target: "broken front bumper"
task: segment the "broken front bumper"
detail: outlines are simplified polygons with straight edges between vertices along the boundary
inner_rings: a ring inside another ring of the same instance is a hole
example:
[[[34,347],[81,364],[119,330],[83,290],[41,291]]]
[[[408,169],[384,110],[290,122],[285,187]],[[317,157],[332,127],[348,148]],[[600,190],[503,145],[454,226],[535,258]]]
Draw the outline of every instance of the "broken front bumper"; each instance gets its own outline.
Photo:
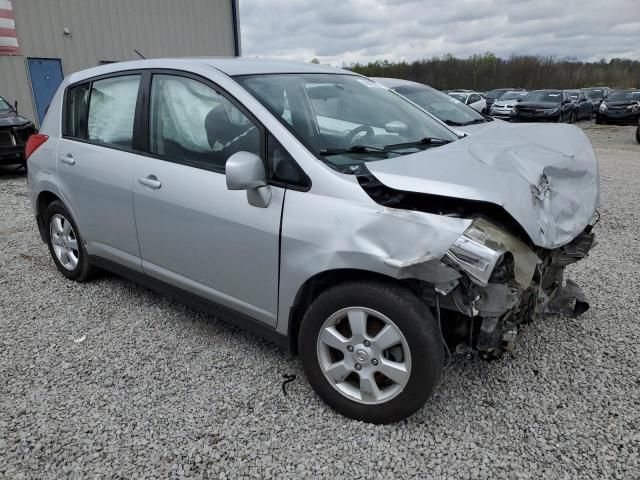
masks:
[[[456,342],[457,351],[478,351],[484,358],[494,358],[506,351],[513,351],[515,343],[522,326],[547,314],[560,314],[576,316],[585,312],[589,307],[585,296],[576,283],[564,279],[565,267],[586,257],[594,244],[595,237],[590,226],[570,243],[557,249],[551,250],[540,249],[534,253],[518,240],[506,234],[502,237],[497,236],[496,232],[490,233],[491,224],[481,222],[479,231],[484,231],[491,240],[484,240],[500,257],[493,262],[488,273],[483,276],[469,274],[469,267],[466,267],[467,278],[460,279],[458,284],[446,291],[440,288],[439,293],[444,295],[440,304],[443,308],[458,312],[467,318],[468,325],[460,343]],[[452,256],[448,255],[445,261],[452,262]],[[471,236],[481,239],[477,232]],[[462,257],[466,255],[464,251],[457,256]],[[466,269],[458,264],[460,270]],[[470,258],[465,259],[472,264]]]

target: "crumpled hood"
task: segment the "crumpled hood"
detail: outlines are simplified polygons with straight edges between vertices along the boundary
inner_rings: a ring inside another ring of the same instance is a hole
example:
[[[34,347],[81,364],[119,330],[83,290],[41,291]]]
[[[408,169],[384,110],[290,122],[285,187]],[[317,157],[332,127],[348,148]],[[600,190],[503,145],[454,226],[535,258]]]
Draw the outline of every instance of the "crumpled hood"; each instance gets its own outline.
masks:
[[[19,126],[24,125],[30,122],[29,120],[23,117],[12,112],[8,114],[0,114],[0,127],[15,126]]]
[[[367,163],[368,170],[384,185],[397,190],[426,193],[448,197],[487,202],[502,206],[522,227],[536,245],[546,248],[556,248],[569,242],[585,229],[599,204],[599,180],[598,165],[591,145],[585,134],[573,125],[504,124],[499,128],[492,128],[444,146],[431,148],[415,154]]]

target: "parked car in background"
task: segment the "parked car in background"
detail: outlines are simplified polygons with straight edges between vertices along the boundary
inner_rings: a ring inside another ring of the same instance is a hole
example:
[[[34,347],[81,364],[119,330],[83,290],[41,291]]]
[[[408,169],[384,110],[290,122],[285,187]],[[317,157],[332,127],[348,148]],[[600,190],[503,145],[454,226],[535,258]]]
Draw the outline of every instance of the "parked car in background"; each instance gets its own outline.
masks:
[[[621,90],[613,91],[607,95],[599,107],[596,116],[596,123],[618,123],[628,125],[632,125],[638,122],[640,118],[640,90]]]
[[[575,121],[577,108],[570,98],[567,92],[562,90],[537,90],[530,92],[519,102],[513,107],[511,118],[513,122],[534,122],[538,121],[549,122],[563,122],[572,123]]]
[[[608,87],[591,87],[582,89],[588,98],[592,101],[594,114],[597,113],[599,107],[603,100],[612,90]]]
[[[527,95],[528,92],[524,91],[507,91],[497,100],[495,100],[490,109],[490,116],[510,120],[511,112],[516,103]]]
[[[593,104],[591,100],[587,97],[586,93],[582,90],[566,90],[569,96],[572,101],[576,106],[576,116],[575,121],[579,120],[584,119],[592,120],[594,112],[593,111]]]
[[[482,95],[477,92],[471,91],[449,91],[448,94],[459,101],[479,112],[483,112],[486,107],[486,99]]]
[[[36,128],[33,122],[24,117],[20,116],[17,111],[17,105],[12,105],[0,96],[0,164],[22,164],[26,166],[24,152],[26,142],[30,135],[36,132]]]
[[[184,58],[123,62],[76,72],[65,79],[53,99],[39,134],[31,135],[27,146],[30,201],[41,236],[58,271],[70,280],[87,281],[98,266],[136,280],[272,340],[298,354],[309,383],[326,403],[347,417],[381,424],[401,420],[422,407],[442,376],[449,341],[453,349],[495,358],[512,349],[521,326],[538,320],[544,313],[571,303],[577,315],[585,310],[575,284],[563,286],[564,267],[586,257],[594,241],[593,225],[600,194],[597,161],[587,137],[580,129],[545,125],[516,125],[462,138],[417,105],[373,81],[349,71],[311,64],[237,58],[231,59]],[[230,376],[243,377],[241,364]]]
[[[498,100],[504,94],[510,91],[524,91],[524,88],[497,88],[499,89],[494,89],[490,91],[485,95],[486,105],[484,113],[489,114],[490,108],[495,100]]]
[[[465,133],[473,133],[490,125],[492,119],[485,116],[451,96],[424,84],[406,80],[390,78],[374,77],[373,80],[409,99],[449,126]]]

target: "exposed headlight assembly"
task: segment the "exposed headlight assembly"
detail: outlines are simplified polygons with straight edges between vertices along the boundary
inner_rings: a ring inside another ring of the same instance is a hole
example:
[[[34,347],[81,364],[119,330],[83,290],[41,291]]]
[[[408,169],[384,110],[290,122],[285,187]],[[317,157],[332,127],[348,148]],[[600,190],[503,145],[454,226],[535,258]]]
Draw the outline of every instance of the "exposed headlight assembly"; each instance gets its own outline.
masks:
[[[550,108],[548,109],[544,109],[544,113],[548,114],[552,114],[558,112],[558,108]]]
[[[602,102],[600,105],[599,110],[601,111],[605,111],[607,110],[607,106],[605,102]]]
[[[514,257],[515,279],[524,289],[530,284],[536,265],[539,261],[537,255],[525,244],[521,240],[507,232],[482,219],[476,219],[467,229],[451,246],[445,255],[443,261],[448,264],[467,274],[472,281],[481,286],[487,286],[494,269],[505,253],[510,252]]]
[[[638,111],[640,108],[640,104],[639,104],[628,105],[627,109],[632,111],[633,112]]]

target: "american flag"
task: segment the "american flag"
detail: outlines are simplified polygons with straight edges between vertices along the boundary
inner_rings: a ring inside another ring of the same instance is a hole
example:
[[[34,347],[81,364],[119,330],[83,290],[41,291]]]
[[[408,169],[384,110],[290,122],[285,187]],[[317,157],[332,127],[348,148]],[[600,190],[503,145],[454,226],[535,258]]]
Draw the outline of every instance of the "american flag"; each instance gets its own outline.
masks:
[[[17,37],[15,22],[13,14],[12,4],[10,0],[0,0],[0,55],[18,55],[20,52]]]

